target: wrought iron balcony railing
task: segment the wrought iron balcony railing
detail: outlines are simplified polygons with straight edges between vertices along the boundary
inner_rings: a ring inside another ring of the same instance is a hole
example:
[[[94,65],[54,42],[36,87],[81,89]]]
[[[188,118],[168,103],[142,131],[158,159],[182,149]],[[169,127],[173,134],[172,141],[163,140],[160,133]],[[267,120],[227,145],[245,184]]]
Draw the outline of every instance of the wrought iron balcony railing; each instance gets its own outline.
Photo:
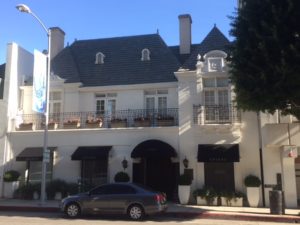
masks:
[[[194,105],[193,108],[193,112],[194,124],[202,125],[205,124],[227,124],[240,123],[241,121],[241,113],[235,106],[231,105]]]
[[[133,109],[113,111],[91,112],[77,112],[55,113],[49,114],[49,120],[48,129],[79,129],[102,128],[139,127],[150,127],[173,126],[178,126],[178,108],[167,108],[165,109]],[[15,126],[16,130],[40,130],[44,129],[45,119],[43,114],[25,114],[19,115],[15,122]]]

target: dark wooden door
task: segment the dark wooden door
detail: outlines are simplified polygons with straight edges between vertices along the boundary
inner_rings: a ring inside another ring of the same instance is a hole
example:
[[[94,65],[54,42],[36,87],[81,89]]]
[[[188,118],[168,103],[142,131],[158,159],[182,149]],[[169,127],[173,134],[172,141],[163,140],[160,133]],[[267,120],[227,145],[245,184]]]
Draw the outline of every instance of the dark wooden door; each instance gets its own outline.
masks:
[[[211,187],[219,191],[233,191],[235,190],[234,177],[234,164],[230,162],[231,163],[206,163],[204,164],[205,176],[205,184],[207,187]]]

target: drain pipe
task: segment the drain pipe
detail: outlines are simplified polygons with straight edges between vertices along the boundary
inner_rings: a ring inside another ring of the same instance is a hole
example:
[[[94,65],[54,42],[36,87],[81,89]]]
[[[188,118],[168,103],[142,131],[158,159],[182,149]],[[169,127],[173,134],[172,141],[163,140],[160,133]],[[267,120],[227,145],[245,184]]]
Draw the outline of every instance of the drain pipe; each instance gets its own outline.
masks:
[[[262,199],[263,207],[265,207],[265,192],[264,188],[265,184],[264,179],[264,169],[263,160],[262,143],[262,138],[261,125],[261,121],[260,112],[257,112],[257,118],[258,132],[259,148],[260,166],[261,181],[262,181],[261,189],[262,193]]]

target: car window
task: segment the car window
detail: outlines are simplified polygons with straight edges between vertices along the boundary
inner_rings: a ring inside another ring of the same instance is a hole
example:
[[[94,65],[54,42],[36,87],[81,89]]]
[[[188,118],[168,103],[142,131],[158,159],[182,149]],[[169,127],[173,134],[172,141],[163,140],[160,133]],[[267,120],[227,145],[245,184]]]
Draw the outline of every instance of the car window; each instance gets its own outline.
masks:
[[[106,194],[132,194],[136,193],[136,190],[132,187],[127,185],[115,184],[113,185],[108,189]]]
[[[108,184],[110,185],[101,186],[94,189],[90,191],[90,194],[93,195],[99,195],[106,194],[110,195],[117,194],[132,194],[136,193],[136,192],[135,188],[132,187],[127,185],[117,184]]]

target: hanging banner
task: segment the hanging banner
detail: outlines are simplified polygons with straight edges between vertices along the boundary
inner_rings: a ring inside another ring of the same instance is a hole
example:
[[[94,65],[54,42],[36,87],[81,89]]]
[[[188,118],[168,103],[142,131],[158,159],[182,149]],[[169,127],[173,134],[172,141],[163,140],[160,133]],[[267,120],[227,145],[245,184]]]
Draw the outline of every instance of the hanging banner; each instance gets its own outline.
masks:
[[[46,83],[47,63],[47,56],[40,52],[36,50],[34,50],[34,60],[33,81],[33,110],[37,112],[44,113],[46,109]]]

